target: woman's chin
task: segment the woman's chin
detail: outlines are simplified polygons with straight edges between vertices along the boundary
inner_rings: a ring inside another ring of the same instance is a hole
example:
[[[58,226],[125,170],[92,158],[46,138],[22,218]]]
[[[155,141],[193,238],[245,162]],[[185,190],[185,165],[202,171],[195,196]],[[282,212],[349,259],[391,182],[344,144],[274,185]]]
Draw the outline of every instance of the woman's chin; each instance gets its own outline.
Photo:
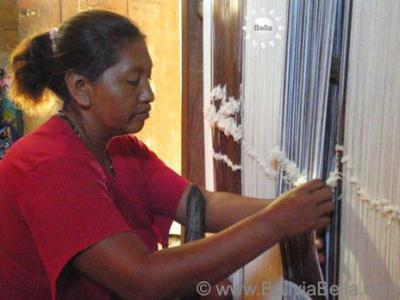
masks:
[[[136,121],[130,126],[129,127],[127,131],[129,132],[126,132],[132,134],[137,133],[142,130],[144,126],[145,120],[138,121],[134,120]]]

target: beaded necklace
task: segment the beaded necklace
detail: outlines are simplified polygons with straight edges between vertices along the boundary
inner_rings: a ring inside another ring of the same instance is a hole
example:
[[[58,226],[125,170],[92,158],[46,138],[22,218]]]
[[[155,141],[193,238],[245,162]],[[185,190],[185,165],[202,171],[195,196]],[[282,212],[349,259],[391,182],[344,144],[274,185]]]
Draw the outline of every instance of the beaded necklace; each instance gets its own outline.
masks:
[[[62,111],[57,112],[57,116],[61,118],[67,122],[69,124],[73,131],[76,136],[83,141],[82,135],[79,130],[77,125]],[[109,171],[112,173],[110,174],[115,174],[114,171],[114,167],[113,167],[111,158],[107,155],[107,157],[109,161]]]

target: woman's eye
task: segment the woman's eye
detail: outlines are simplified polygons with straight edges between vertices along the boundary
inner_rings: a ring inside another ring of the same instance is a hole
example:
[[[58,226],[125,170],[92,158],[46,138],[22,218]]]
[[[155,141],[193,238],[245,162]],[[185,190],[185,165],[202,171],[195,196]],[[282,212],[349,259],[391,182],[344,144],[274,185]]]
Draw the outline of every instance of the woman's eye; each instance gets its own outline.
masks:
[[[140,82],[140,77],[136,80],[127,80],[128,83],[133,86],[138,86]]]

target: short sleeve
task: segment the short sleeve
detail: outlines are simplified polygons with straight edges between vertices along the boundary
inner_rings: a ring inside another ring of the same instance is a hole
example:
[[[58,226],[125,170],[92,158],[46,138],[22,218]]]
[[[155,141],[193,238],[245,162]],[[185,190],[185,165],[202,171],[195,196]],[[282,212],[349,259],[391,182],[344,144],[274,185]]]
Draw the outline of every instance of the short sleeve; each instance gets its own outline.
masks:
[[[136,139],[135,141],[141,149],[140,161],[147,198],[150,201],[153,215],[153,226],[159,235],[163,247],[168,247],[168,242],[169,230],[172,223],[176,216],[176,212],[183,193],[186,188],[190,183],[187,179],[179,175],[165,164],[154,152],[150,150],[140,141]]]
[[[19,195],[18,202],[22,214],[31,230],[33,238],[37,247],[47,273],[53,300],[56,296],[56,281],[63,268],[71,258],[83,250],[96,243],[119,232],[130,231],[130,228],[115,205],[112,196],[109,192],[102,173],[89,163],[83,161],[63,159],[56,159],[42,164],[26,176],[24,192]]]
[[[176,212],[183,193],[189,182],[184,178],[179,175],[167,166],[159,159],[154,160],[153,164],[157,165],[145,184],[148,197],[150,199],[153,213],[153,222],[155,229],[158,233],[163,247],[168,247],[168,238],[171,225],[176,216]]]

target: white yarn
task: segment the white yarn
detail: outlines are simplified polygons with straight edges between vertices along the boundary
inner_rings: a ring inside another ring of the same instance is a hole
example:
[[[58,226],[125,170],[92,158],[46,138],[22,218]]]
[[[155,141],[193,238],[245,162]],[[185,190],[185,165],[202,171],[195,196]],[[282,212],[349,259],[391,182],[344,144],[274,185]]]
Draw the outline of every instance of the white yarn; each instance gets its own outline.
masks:
[[[241,170],[241,165],[238,165],[234,164],[228,156],[220,152],[216,153],[215,151],[213,154],[213,158],[218,161],[222,161],[223,162],[231,168],[234,172],[240,170]]]
[[[236,99],[233,97],[227,97],[227,86],[218,85],[213,88],[210,94],[210,104],[208,108],[204,110],[205,119],[209,122],[211,126],[215,127],[222,131],[227,137],[231,136],[237,144],[242,139],[242,126],[237,123],[236,119],[239,115],[241,110],[241,103],[240,99]],[[220,152],[216,153],[214,149],[213,157],[215,160],[223,162],[235,172],[241,170],[241,166],[233,163],[231,159],[227,155]]]
[[[348,54],[348,66],[344,94],[346,101],[345,105],[344,136],[343,142],[346,152],[343,158],[343,172],[345,177],[343,183],[343,199],[341,209],[340,266],[339,286],[350,282],[361,289],[362,294],[355,297],[359,299],[399,299],[400,283],[400,258],[399,254],[400,236],[400,223],[398,209],[400,202],[400,170],[398,164],[398,155],[400,147],[400,75],[398,71],[400,22],[400,2],[395,0],[385,1],[354,1],[345,5],[351,13],[351,31],[349,37]],[[341,300],[354,299],[349,295],[342,295]],[[350,178],[357,179],[357,182],[350,183]]]
[[[241,142],[241,161],[242,165],[241,178],[241,191],[243,195],[265,199],[277,197],[277,188],[278,166],[271,161],[271,150],[280,144],[282,117],[281,107],[285,70],[286,36],[281,41],[277,42],[275,47],[252,47],[252,39],[245,39],[244,44],[242,69],[243,97],[241,119],[243,134]],[[255,298],[282,299],[283,278],[279,245],[276,245],[253,261],[246,265],[242,282],[243,286],[262,286],[267,282],[271,283],[267,295],[257,297]],[[244,1],[249,20],[256,20],[264,7],[268,12],[274,9],[279,16],[288,16],[289,0],[276,0],[270,1],[256,0],[254,1]],[[241,295],[237,299],[241,298],[246,295]]]
[[[349,180],[350,184],[353,185],[357,192],[356,193],[360,201],[368,204],[368,207],[372,209],[381,213],[384,218],[388,219],[388,225],[394,220],[400,221],[400,210],[399,206],[394,206],[396,205],[391,204],[389,200],[384,198],[382,199],[374,199],[367,193],[365,188],[361,187],[359,184],[359,177],[354,174]],[[349,169],[348,164],[349,166],[351,161],[348,155],[342,157],[341,161],[346,169]]]
[[[290,186],[298,186],[306,182],[306,175],[299,170],[295,162],[289,160],[285,153],[277,147],[271,151],[267,163],[253,150],[242,140],[242,125],[237,123],[236,119],[240,113],[241,109],[241,99],[236,99],[233,97],[228,97],[226,92],[227,86],[218,85],[210,92],[210,98],[211,104],[205,112],[205,117],[210,124],[216,127],[223,132],[227,136],[232,136],[235,142],[241,143],[244,153],[256,161],[258,165],[266,176],[272,179],[276,179],[279,172],[272,167],[275,161],[283,173],[283,180]],[[364,193],[361,193],[359,200],[370,204],[370,208],[382,212],[382,215],[388,219],[389,223],[394,219],[400,220],[400,208],[382,200],[372,199]],[[342,179],[342,175],[339,171],[338,166],[339,153],[343,153],[345,148],[341,145],[336,145],[336,158],[334,171],[330,173],[325,183],[333,188],[337,186],[337,182]],[[221,161],[231,168],[235,172],[242,169],[241,165],[235,164],[227,155],[220,152],[213,152],[214,160]],[[358,191],[365,190],[357,184],[359,181],[358,176],[353,175],[349,180],[350,184],[355,185]],[[348,169],[351,169],[350,159],[348,155],[344,155],[340,161],[346,165]],[[219,109],[216,108],[219,103]]]
[[[296,164],[296,163],[288,159],[285,153],[278,148],[276,148],[272,150],[271,155],[274,160],[276,160],[280,167],[283,172],[283,179],[287,184],[292,185],[299,185],[305,182],[306,181],[306,177],[304,173],[301,173]]]
[[[298,186],[306,182],[305,172],[301,172],[294,161],[289,160],[285,153],[277,147],[270,152],[267,162],[260,158],[258,154],[247,145],[242,139],[242,125],[237,123],[236,119],[240,113],[241,107],[241,98],[237,99],[227,96],[227,86],[218,85],[210,92],[210,98],[211,102],[210,106],[205,112],[205,116],[209,123],[225,133],[226,136],[232,136],[235,142],[240,143],[245,154],[255,160],[267,178],[275,179],[278,177],[278,170],[273,168],[274,161],[282,172],[284,181],[290,186]],[[389,223],[394,219],[400,220],[400,208],[390,204],[387,199],[383,200],[373,199],[364,192],[358,193],[360,201],[368,203],[370,208],[381,212],[383,216],[387,218]],[[342,180],[343,174],[339,172],[339,153],[345,154],[343,145],[335,145],[336,154],[335,169],[330,174],[326,181],[327,184],[333,188],[337,186],[337,181]],[[223,162],[235,172],[242,169],[241,165],[235,164],[227,155],[220,152],[213,152],[213,159]],[[359,184],[359,177],[353,174],[348,181],[354,185],[357,191],[366,191]],[[340,162],[346,165],[347,169],[352,169],[350,157],[344,154]],[[219,101],[219,109],[216,108]]]
[[[330,172],[330,174],[326,181],[327,184],[332,187],[336,187],[339,180],[342,180],[342,175],[343,175],[339,170],[339,161],[340,153],[343,153],[344,151],[344,147],[340,145],[336,145],[335,148],[336,155],[335,156],[335,166],[334,171]]]
[[[241,143],[244,152],[257,162],[259,166],[267,177],[276,179],[278,175],[278,171],[272,168],[273,163],[276,162],[283,172],[283,180],[288,184],[297,186],[306,182],[306,176],[297,167],[295,162],[289,160],[283,151],[277,147],[270,152],[268,163],[261,159],[257,153],[251,149],[245,142],[241,141],[242,137],[242,125],[237,123],[236,119],[240,113],[241,109],[241,98],[237,99],[227,96],[227,86],[216,85],[210,93],[210,106],[204,111],[206,120],[213,126],[217,127],[220,130],[227,136],[232,136],[235,142]],[[241,165],[235,165],[229,157],[225,154],[214,152],[213,157],[217,160],[223,162],[231,168],[234,172],[241,169]],[[340,177],[339,173],[335,171],[329,178],[329,182],[331,186],[336,186],[336,182]],[[219,104],[219,108],[217,110],[217,104]]]
[[[236,122],[236,118],[240,115],[241,107],[241,100],[233,97],[227,97],[226,85],[222,86],[218,85],[210,92],[210,105],[208,109],[204,111],[206,120],[210,123],[210,125],[216,127],[223,132],[227,136],[232,136],[235,142],[239,142],[242,137],[242,126]],[[217,105],[219,107],[217,110]]]
[[[278,177],[278,173],[277,170],[276,170],[271,167],[272,165],[273,159],[271,158],[269,159],[270,163],[268,164],[261,160],[258,154],[254,151],[250,149],[244,141],[242,141],[242,148],[243,152],[257,162],[258,165],[262,170],[266,177],[273,179],[275,179]]]
[[[233,97],[227,97],[227,86],[218,85],[210,92],[210,106],[205,112],[205,116],[209,123],[225,133],[226,136],[232,136],[235,142],[240,143],[242,136],[242,128],[241,124],[237,124],[236,118],[240,112],[241,108],[241,100]],[[277,178],[278,172],[271,167],[274,161],[276,161],[283,172],[283,179],[290,185],[297,184],[305,182],[305,176],[298,169],[295,163],[289,160],[285,154],[277,148],[272,151],[271,152],[268,165],[261,159],[256,152],[252,150],[243,142],[241,142],[244,152],[255,160],[261,168],[266,176],[272,178]],[[227,155],[214,152],[213,156],[216,160],[221,161],[228,165],[234,172],[241,169],[241,165],[235,165]],[[217,109],[217,104],[219,104],[219,109]]]

